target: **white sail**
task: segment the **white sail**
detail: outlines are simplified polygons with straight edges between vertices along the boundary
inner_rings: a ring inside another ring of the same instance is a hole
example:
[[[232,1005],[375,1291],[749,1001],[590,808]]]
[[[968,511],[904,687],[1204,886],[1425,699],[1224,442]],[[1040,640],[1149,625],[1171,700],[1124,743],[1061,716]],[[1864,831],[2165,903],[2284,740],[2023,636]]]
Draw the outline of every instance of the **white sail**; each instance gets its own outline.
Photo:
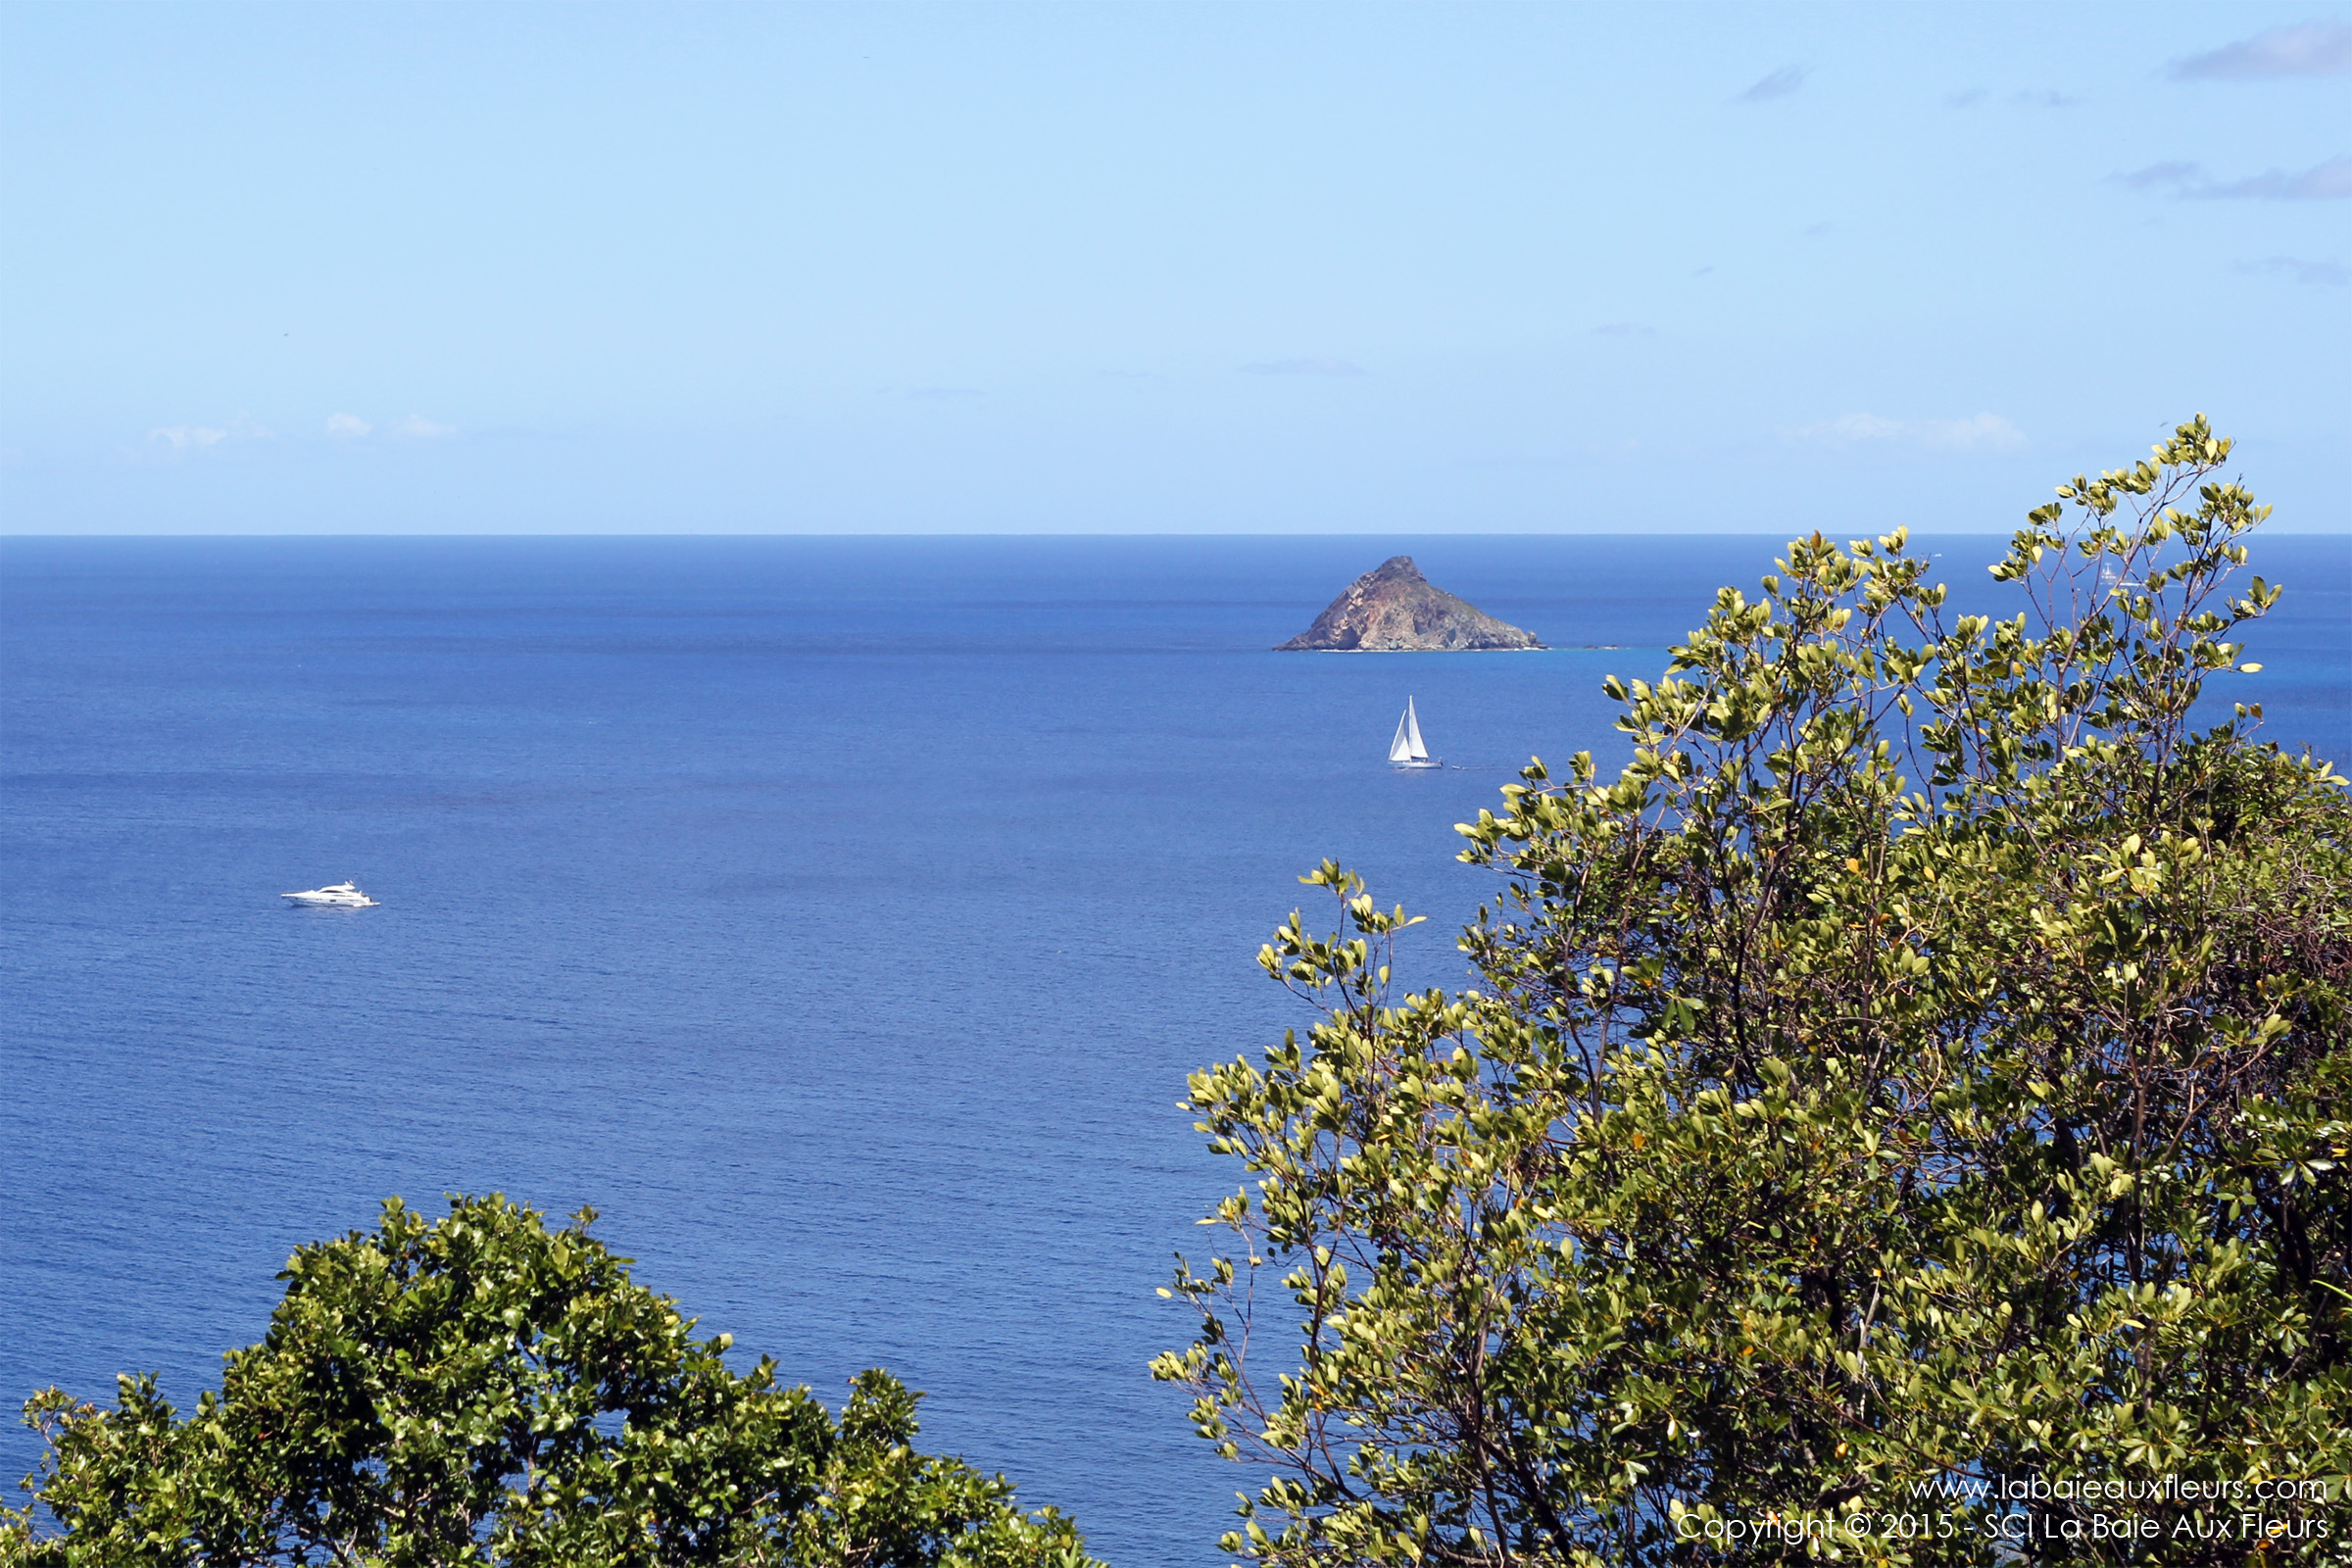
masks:
[[[1419,729],[1412,700],[1408,695],[1408,703],[1403,723],[1404,734],[1409,740],[1409,758],[1413,760],[1428,760],[1429,755]]]
[[[1408,698],[1408,713],[1400,717],[1389,754],[1389,760],[1393,762],[1404,762],[1414,760],[1417,741],[1417,729],[1408,728],[1411,722]]]

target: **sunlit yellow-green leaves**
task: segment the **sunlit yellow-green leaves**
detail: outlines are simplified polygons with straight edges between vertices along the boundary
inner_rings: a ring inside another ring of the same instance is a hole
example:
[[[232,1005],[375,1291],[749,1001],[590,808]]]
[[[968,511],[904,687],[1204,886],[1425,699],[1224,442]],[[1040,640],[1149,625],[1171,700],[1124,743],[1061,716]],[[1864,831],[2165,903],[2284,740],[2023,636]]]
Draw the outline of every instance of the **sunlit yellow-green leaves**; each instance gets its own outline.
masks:
[[[1209,1218],[1236,1242],[1168,1286],[1200,1311],[1200,1334],[1152,1369],[1194,1392],[1194,1425],[1222,1452],[1271,1470],[1225,1549],[1271,1563],[1638,1564],[1710,1560],[1990,1564],[2015,1558],[1981,1527],[1997,1505],[1917,1490],[2029,1473],[2122,1481],[2307,1478],[2330,1487],[2329,1532],[2272,1542],[2259,1561],[2346,1561],[2352,1458],[2352,1213],[2344,1171],[2352,1096],[2352,815],[2333,770],[2259,743],[2257,703],[2201,731],[2190,715],[2208,680],[2254,675],[2238,635],[2281,591],[2241,571],[2264,508],[2219,472],[2230,449],[2197,418],[2136,466],[2062,486],[1990,568],[2024,608],[2005,616],[1954,614],[1901,529],[1840,548],[1819,536],[1793,542],[1756,598],[1726,588],[1657,680],[1611,680],[1633,759],[1613,780],[1580,755],[1559,783],[1540,761],[1462,833],[1499,886],[1460,943],[1473,976],[1461,991],[1395,992],[1391,955],[1411,922],[1329,861],[1305,880],[1331,896],[1322,920],[1294,912],[1260,961],[1316,1010],[1301,1039],[1194,1074],[1189,1099],[1213,1149],[1242,1160],[1250,1182]],[[2036,1562],[2253,1562],[2247,1542],[2130,1548],[2084,1532],[2034,1544]],[[1693,1544],[1733,1520],[1837,1525],[1741,1557]],[[1882,1521],[1926,1511],[1956,1526],[1922,1538]]]

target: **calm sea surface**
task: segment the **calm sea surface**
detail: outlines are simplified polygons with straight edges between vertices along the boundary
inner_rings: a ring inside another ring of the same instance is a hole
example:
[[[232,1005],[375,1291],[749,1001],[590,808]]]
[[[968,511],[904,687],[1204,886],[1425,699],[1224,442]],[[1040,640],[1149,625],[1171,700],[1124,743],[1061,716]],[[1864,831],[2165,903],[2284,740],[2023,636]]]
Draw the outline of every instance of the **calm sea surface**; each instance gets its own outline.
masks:
[[[879,1363],[927,1392],[924,1446],[957,1453],[1076,1513],[1098,1550],[1124,1565],[1209,1565],[1245,1469],[1215,1460],[1144,1362],[1190,1337],[1185,1311],[1154,1297],[1175,1250],[1209,1244],[1190,1223],[1242,1176],[1205,1153],[1177,1102],[1188,1069],[1263,1047],[1303,1015],[1256,970],[1252,954],[1325,855],[1365,870],[1377,896],[1426,909],[1410,979],[1454,979],[1450,933],[1486,890],[1452,834],[1531,754],[1618,756],[1600,677],[1652,675],[1723,582],[1753,590],[1770,539],[9,540],[0,544],[0,1399],[48,1384],[110,1398],[117,1371],[154,1368],[182,1402],[216,1381],[220,1351],[258,1339],[295,1245],[371,1224],[380,1199],[497,1189],[556,1214],[589,1203],[640,1278],[836,1404],[851,1373]],[[2253,641],[2273,738],[2352,757],[2352,540],[2270,539],[2252,564],[2290,592]],[[1556,645],[1544,654],[1354,657],[1274,655],[1348,579],[1405,551],[1440,584]],[[1381,759],[1408,693],[1446,770],[1396,773]],[[276,895],[352,876],[383,904],[363,911],[290,909]],[[1928,541],[1973,594],[1992,540]],[[13,1485],[38,1447],[13,1427],[0,1440],[0,1477]]]

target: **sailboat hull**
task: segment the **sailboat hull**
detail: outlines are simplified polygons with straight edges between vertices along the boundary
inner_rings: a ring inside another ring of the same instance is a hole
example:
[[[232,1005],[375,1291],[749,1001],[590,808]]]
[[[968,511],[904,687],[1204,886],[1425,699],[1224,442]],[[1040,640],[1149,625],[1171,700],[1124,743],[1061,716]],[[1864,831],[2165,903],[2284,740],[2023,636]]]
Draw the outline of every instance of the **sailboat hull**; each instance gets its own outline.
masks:
[[[1391,766],[1410,768],[1426,768],[1443,766],[1442,762],[1430,757],[1420,730],[1412,698],[1408,697],[1406,708],[1399,719],[1389,753]]]
[[[1389,753],[1389,760],[1392,766],[1402,768],[1431,768],[1443,766],[1443,762],[1430,757],[1418,724],[1417,715],[1412,699],[1408,696],[1406,708],[1400,716]]]

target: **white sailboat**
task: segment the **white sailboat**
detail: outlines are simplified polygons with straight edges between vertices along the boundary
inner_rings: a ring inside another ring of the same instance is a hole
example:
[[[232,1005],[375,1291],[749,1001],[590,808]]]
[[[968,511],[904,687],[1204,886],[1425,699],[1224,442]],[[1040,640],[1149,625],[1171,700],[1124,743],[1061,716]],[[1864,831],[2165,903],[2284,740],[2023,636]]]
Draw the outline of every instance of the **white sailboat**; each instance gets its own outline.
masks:
[[[1424,743],[1412,699],[1408,696],[1407,706],[1399,721],[1390,749],[1389,760],[1395,766],[1424,768],[1443,766],[1442,761],[1431,758]]]

